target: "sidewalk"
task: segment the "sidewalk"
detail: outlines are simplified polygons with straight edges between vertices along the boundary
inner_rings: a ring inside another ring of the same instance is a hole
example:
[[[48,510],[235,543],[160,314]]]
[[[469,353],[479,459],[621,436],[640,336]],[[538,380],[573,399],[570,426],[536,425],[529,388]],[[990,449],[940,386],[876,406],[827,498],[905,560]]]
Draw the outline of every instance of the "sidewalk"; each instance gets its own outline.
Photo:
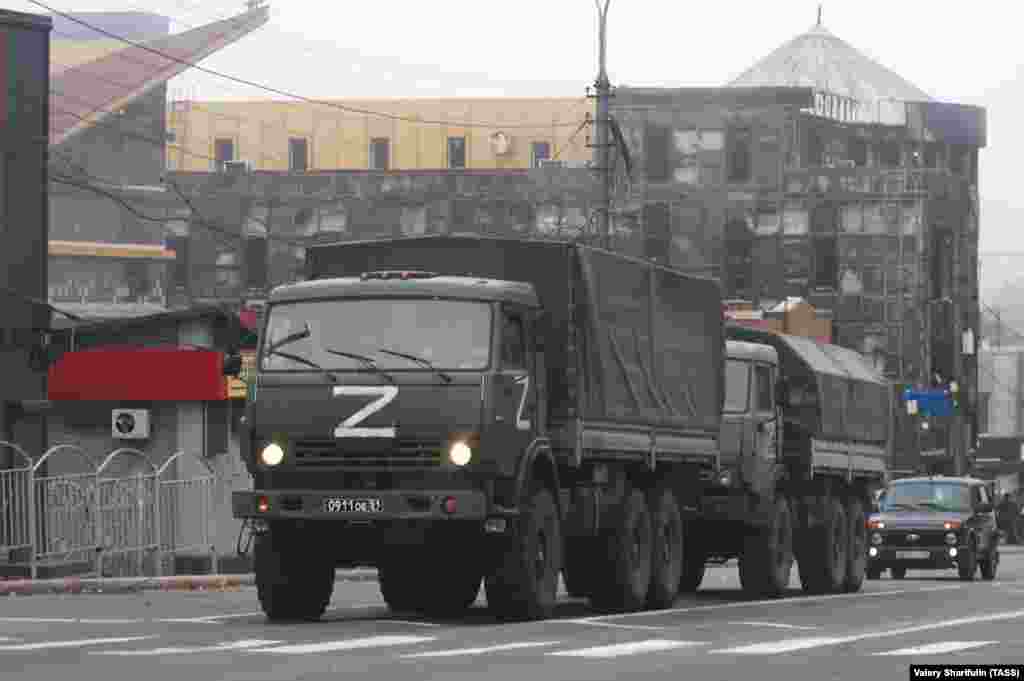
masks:
[[[108,593],[132,593],[142,591],[230,591],[255,585],[255,577],[252,573],[237,575],[226,574],[214,575],[184,575],[161,577],[106,578],[82,578],[74,577],[36,580],[26,579],[0,579],[0,596],[49,594]],[[336,570],[336,582],[377,581],[377,571],[373,569]]]

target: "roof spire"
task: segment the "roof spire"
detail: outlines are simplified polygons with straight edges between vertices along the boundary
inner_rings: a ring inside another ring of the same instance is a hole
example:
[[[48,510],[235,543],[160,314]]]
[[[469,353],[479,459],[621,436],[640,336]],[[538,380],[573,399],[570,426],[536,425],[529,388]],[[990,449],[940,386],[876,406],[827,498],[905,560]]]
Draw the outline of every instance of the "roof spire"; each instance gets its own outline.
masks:
[[[818,7],[817,23],[817,27],[821,27],[822,25],[822,6],[820,3]]]

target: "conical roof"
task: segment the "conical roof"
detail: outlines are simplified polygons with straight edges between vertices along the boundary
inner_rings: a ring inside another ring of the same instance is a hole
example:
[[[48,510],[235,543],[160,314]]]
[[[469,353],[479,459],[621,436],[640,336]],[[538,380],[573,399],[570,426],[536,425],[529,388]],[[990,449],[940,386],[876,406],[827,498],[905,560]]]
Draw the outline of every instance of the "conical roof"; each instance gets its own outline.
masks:
[[[809,87],[864,102],[876,102],[882,100],[913,101],[932,101],[930,96],[894,72],[871,59],[827,30],[821,23],[819,14],[819,22],[808,31],[791,40],[758,62],[730,83],[727,87]]]

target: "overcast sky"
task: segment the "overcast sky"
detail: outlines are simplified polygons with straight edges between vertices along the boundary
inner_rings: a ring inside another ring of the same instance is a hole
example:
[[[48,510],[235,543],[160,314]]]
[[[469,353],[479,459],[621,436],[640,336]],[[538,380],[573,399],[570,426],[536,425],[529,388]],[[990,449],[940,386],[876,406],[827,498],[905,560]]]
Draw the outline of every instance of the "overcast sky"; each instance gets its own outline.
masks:
[[[271,4],[269,24],[203,62],[203,66],[311,97],[518,96],[582,96],[596,73],[596,9],[593,0],[469,0],[329,2],[325,0],[292,0]],[[981,153],[982,251],[1024,251],[1020,217],[1024,212],[1016,161],[1024,136],[1013,122],[1024,120],[1024,61],[1018,4],[1004,0],[977,0],[967,3],[944,0],[851,0],[823,2],[823,24],[833,33],[940,100],[980,105],[988,109],[989,148]],[[819,2],[804,0],[745,0],[695,3],[664,0],[612,0],[609,21],[609,71],[613,84],[681,87],[723,85],[755,62],[816,23]],[[178,31],[243,11],[245,3],[201,0],[42,0],[59,11],[150,11],[174,18]],[[199,72],[174,79],[170,89],[202,99],[266,98],[272,95]],[[1024,269],[1024,258],[983,260],[986,288]],[[16,10],[46,13],[26,0],[7,0],[4,5]]]

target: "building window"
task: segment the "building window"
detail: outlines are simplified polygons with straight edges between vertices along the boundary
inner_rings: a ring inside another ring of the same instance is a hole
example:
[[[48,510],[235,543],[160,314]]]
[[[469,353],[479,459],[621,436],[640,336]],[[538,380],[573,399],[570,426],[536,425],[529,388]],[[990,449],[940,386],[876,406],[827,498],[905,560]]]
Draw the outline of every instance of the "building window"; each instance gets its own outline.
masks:
[[[727,172],[728,181],[732,183],[742,183],[751,181],[751,173],[752,137],[750,128],[737,128],[729,130],[729,139],[727,153]]]
[[[740,219],[732,219],[725,225],[725,277],[727,293],[730,297],[748,299],[752,297],[753,279],[753,262],[752,258],[753,242],[753,237],[744,220]]]
[[[229,138],[219,138],[215,140],[215,161],[217,170],[223,170],[225,162],[235,160],[235,149],[234,140]]]
[[[815,236],[812,241],[814,268],[813,286],[818,289],[837,290],[838,286],[838,272],[839,262],[836,236]]]
[[[304,138],[291,138],[289,141],[289,167],[292,172],[306,172],[308,169],[308,140]]]
[[[465,137],[448,137],[448,167],[452,169],[466,168],[466,141]]]
[[[856,167],[866,167],[868,163],[868,146],[867,142],[864,138],[854,137],[848,140],[848,159],[853,162]]]
[[[902,164],[902,147],[898,142],[892,141],[885,141],[879,144],[878,149],[879,162],[882,167],[893,168],[899,168]]]
[[[531,166],[535,168],[539,167],[543,161],[550,160],[551,156],[551,146],[549,142],[533,142],[531,146],[532,147],[531,156],[532,154]]]
[[[390,142],[388,138],[372,138],[370,145],[370,170],[389,170],[390,154]]]

